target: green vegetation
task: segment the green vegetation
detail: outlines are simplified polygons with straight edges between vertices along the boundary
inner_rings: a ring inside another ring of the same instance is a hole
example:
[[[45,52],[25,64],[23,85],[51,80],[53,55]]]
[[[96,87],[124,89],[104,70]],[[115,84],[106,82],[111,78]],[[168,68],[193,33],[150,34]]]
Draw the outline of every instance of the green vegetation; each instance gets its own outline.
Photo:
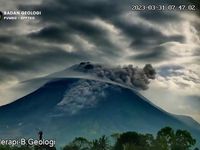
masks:
[[[103,136],[98,139],[92,140],[94,141],[89,141],[88,139],[81,137],[76,138],[70,143],[63,147],[62,150],[199,150],[198,148],[194,148],[196,141],[187,130],[179,130],[175,131],[171,128],[170,127],[166,127],[159,130],[156,136],[154,136],[151,134],[143,134],[135,132],[126,132],[121,134],[117,133],[110,136],[111,138],[112,139],[108,138],[107,136]],[[33,147],[26,145],[28,146],[18,147],[0,146],[0,150],[56,150],[55,146],[54,148],[47,146],[37,146]],[[110,142],[111,139],[114,141]]]
[[[164,127],[166,128],[162,128],[157,134],[155,138],[152,134],[142,134],[135,132],[127,132],[120,134],[114,134],[110,136],[115,140],[114,144],[110,144],[109,138],[105,136],[103,136],[98,139],[91,141],[88,140],[84,138],[76,138],[70,143],[63,148],[63,150],[194,150],[198,150],[198,148],[193,148],[194,144],[195,145],[196,141],[187,130],[180,130],[174,131],[172,128],[168,127]]]
[[[46,145],[40,146],[28,146],[30,145],[22,146],[11,146],[5,145],[7,146],[1,145],[0,146],[0,150],[56,150],[56,148],[54,147],[44,146]]]

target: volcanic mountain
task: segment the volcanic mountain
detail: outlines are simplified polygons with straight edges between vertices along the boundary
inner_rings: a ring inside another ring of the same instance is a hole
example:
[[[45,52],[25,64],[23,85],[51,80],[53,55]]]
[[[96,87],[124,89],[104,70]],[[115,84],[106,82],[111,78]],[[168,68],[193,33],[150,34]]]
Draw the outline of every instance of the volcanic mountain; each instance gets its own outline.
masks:
[[[128,72],[130,75],[130,70],[126,68],[124,73],[124,68],[113,69],[110,73],[107,69],[100,67],[98,74],[97,71],[97,66],[93,65],[90,63],[81,63],[63,71],[48,76],[44,78],[35,79],[27,81],[28,86],[29,84],[38,82],[37,87],[34,91],[11,103],[0,107],[0,138],[19,138],[23,137],[27,138],[32,137],[37,137],[37,130],[43,130],[45,138],[56,139],[58,147],[70,142],[75,137],[83,136],[92,139],[104,135],[110,135],[114,133],[118,133],[128,131],[136,131],[144,133],[151,133],[155,134],[159,129],[166,126],[170,126],[176,129],[185,129],[191,132],[194,137],[199,141],[200,139],[200,125],[192,119],[188,117],[174,115],[163,110],[154,105],[137,91],[138,86],[139,87],[146,90],[146,84],[149,80],[142,80],[148,77],[153,79],[154,72],[150,65],[145,68],[142,74],[140,69],[139,73],[135,69],[131,70],[136,74],[139,74],[145,77],[139,78],[137,75],[129,81],[129,76],[124,77]],[[82,76],[77,74],[70,77],[65,75],[71,71],[80,72],[88,75]],[[102,78],[95,78],[97,74],[101,77]],[[140,82],[136,81],[136,77],[141,81]]]

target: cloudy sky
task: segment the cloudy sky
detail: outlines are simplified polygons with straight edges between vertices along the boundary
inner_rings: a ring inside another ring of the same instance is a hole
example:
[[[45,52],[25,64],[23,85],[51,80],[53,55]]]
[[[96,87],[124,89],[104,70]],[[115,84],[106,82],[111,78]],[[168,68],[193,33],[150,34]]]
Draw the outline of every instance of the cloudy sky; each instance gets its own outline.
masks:
[[[10,102],[6,98],[6,94],[8,95],[10,87],[22,81],[46,75],[63,69],[75,63],[82,61],[90,61],[113,65],[131,64],[141,66],[147,63],[151,63],[156,69],[158,73],[155,81],[151,83],[150,88],[142,93],[154,103],[168,111],[173,113],[190,115],[200,122],[200,49],[200,19],[195,13],[186,11],[132,11],[131,6],[135,4],[148,5],[148,4],[165,5],[171,4],[178,5],[188,3],[183,1],[165,0],[85,0],[19,0],[2,1],[0,0],[0,11],[17,10],[37,10],[42,11],[42,15],[33,20],[0,21],[0,105]]]

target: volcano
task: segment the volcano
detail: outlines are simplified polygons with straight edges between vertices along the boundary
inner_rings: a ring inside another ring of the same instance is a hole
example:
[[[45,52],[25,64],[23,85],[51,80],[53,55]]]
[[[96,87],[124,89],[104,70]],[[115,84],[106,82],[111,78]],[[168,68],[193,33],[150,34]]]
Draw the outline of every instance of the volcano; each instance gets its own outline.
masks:
[[[103,135],[110,135],[115,133],[119,133],[127,131],[135,131],[143,133],[150,133],[155,134],[161,127],[170,126],[176,129],[184,129],[190,131],[194,137],[199,141],[200,139],[200,125],[190,117],[174,115],[165,111],[154,105],[147,99],[134,89],[123,86],[104,80],[99,80],[77,77],[56,77],[49,76],[48,80],[45,79],[46,82],[32,92],[17,100],[9,104],[0,107],[0,138],[7,138],[11,139],[18,138],[24,138],[37,137],[37,130],[42,130],[46,139],[55,139],[58,147],[62,146],[76,137],[83,136],[89,139],[93,139]],[[32,82],[36,82],[38,80],[32,80]]]

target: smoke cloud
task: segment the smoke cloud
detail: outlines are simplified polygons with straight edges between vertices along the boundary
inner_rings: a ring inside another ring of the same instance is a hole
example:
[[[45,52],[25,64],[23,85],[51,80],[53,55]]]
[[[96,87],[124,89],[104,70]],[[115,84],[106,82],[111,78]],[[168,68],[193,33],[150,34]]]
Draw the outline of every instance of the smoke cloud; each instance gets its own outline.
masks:
[[[153,68],[151,64],[147,64],[142,68],[137,67],[133,67],[133,65],[129,65],[121,67],[122,66],[114,67],[109,67],[98,64],[93,64],[90,62],[81,62],[80,64],[72,66],[71,69],[72,69],[79,72],[88,73],[94,75],[94,76],[102,79],[109,80],[115,82],[131,87],[144,90],[148,89],[148,86],[150,82],[150,79],[155,79],[156,72],[154,68]]]

